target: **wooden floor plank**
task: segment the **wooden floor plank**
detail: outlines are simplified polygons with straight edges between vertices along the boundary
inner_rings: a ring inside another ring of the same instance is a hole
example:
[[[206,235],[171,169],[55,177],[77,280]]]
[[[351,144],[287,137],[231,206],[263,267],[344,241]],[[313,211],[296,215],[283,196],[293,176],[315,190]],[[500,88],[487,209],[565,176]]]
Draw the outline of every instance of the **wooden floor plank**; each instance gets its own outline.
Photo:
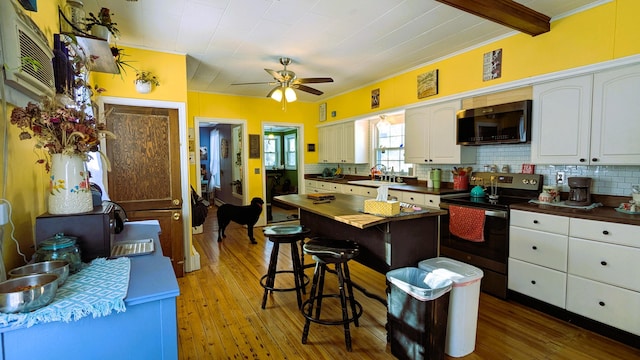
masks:
[[[386,306],[356,290],[355,296],[362,304],[364,312],[360,320],[360,327],[351,326],[353,352],[346,352],[342,327],[312,324],[307,344],[301,344],[301,338],[304,319],[297,309],[295,292],[276,292],[268,296],[266,309],[261,309],[263,289],[258,280],[266,273],[272,247],[272,243],[265,239],[260,228],[255,228],[256,246],[249,242],[245,227],[233,223],[226,229],[227,237],[221,242],[217,242],[216,208],[212,207],[205,223],[203,233],[194,235],[194,246],[200,255],[201,269],[178,279],[181,293],[177,300],[179,345],[179,359],[394,359],[386,340]],[[640,359],[640,350],[617,342],[534,310],[513,301],[506,301],[481,293],[475,352],[459,359],[471,360],[504,359]],[[352,280],[378,296],[386,297],[386,277],[351,260],[350,267]],[[282,245],[279,253],[278,270],[291,268],[289,245]],[[278,286],[291,286],[294,278],[284,275],[278,279]],[[328,276],[326,282],[327,291],[335,291],[335,277]],[[314,268],[306,268],[305,272],[311,279]],[[311,257],[305,257],[305,264],[313,264]]]

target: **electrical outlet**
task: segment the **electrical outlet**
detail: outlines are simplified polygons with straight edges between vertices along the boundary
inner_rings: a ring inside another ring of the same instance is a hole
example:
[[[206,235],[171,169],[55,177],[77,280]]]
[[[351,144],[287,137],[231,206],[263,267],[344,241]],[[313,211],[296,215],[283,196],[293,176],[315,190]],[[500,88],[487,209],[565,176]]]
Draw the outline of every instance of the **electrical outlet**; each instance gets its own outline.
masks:
[[[556,184],[561,185],[565,183],[565,172],[559,171],[560,172],[556,172]]]

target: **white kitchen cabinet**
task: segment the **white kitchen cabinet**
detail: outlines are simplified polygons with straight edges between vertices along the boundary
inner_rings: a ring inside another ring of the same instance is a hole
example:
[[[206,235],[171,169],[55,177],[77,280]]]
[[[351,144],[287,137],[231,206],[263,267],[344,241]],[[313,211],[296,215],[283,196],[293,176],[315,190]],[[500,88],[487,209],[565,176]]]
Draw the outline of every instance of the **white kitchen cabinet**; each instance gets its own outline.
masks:
[[[566,309],[572,312],[640,336],[640,314],[637,310],[640,306],[640,279],[637,275],[640,271],[640,244],[638,238],[640,227],[632,225],[573,218],[570,221],[570,235],[569,242],[567,296]]]
[[[405,163],[426,164],[457,164],[476,163],[476,147],[456,145],[456,114],[461,108],[460,101],[456,100],[429,106],[425,106],[408,109],[405,113]]]
[[[508,263],[509,267],[508,284],[509,289],[548,303],[561,308],[565,308],[566,294],[566,280],[569,224],[569,219],[565,217],[517,210],[510,210],[510,217],[509,256]]]
[[[637,96],[640,91],[640,65],[633,65],[582,76],[537,85],[533,87],[534,103],[532,131],[531,161],[536,164],[617,165],[639,164],[640,160],[640,144],[637,140],[637,135],[640,131],[640,122],[636,121],[640,108]]]
[[[325,126],[318,129],[319,133],[319,163],[325,163],[352,164],[369,163],[369,124],[367,120],[360,120]]]
[[[628,332],[638,335],[640,335],[640,312],[636,309],[640,309],[640,293],[633,291],[580,277],[569,274],[567,284],[567,310],[572,312]]]
[[[308,180],[305,180],[305,193],[309,194],[310,193],[318,193],[322,192],[322,188],[321,190],[319,186],[319,181],[311,180],[306,179]]]

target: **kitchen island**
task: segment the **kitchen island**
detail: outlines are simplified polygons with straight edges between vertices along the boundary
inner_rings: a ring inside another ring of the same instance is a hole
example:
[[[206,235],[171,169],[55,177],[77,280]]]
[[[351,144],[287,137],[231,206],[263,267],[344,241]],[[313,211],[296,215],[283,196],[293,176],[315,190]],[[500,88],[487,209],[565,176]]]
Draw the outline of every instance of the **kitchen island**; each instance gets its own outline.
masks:
[[[127,294],[124,300],[126,311],[118,313],[114,311],[109,315],[98,317],[86,316],[76,321],[65,322],[57,321],[37,324],[30,327],[0,328],[2,348],[0,360],[24,359],[26,357],[38,357],[49,359],[177,359],[178,354],[176,298],[179,294],[179,287],[169,258],[163,256],[158,236],[160,228],[156,220],[125,223],[123,232],[117,235],[114,242],[128,240],[153,239],[155,246],[154,253],[131,257],[129,283]],[[80,276],[82,272],[73,276]]]
[[[357,242],[360,246],[360,254],[354,259],[364,265],[384,274],[390,270],[409,266],[416,267],[420,261],[438,256],[438,227],[440,215],[445,215],[446,211],[435,208],[423,208],[423,210],[386,217],[363,213],[364,201],[369,198],[363,196],[335,193],[330,193],[336,198],[326,203],[318,203],[304,194],[295,194],[276,196],[275,200],[300,209],[300,223],[310,229],[313,235],[338,239],[349,239]]]

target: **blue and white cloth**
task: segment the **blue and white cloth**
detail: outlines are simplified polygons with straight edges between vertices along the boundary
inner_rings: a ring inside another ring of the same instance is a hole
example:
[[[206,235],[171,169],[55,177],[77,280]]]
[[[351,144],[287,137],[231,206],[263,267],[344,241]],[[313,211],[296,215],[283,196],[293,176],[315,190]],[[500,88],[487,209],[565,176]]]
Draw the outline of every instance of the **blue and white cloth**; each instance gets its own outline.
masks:
[[[96,259],[77,273],[70,275],[63,285],[57,290],[55,298],[49,305],[29,313],[8,314],[0,313],[0,326],[12,328],[23,327],[30,327],[37,324],[57,321],[72,322],[92,314],[93,318],[110,315],[113,311],[120,312],[126,311],[124,300],[127,294],[130,272],[130,260],[127,256],[111,260],[100,258]]]

